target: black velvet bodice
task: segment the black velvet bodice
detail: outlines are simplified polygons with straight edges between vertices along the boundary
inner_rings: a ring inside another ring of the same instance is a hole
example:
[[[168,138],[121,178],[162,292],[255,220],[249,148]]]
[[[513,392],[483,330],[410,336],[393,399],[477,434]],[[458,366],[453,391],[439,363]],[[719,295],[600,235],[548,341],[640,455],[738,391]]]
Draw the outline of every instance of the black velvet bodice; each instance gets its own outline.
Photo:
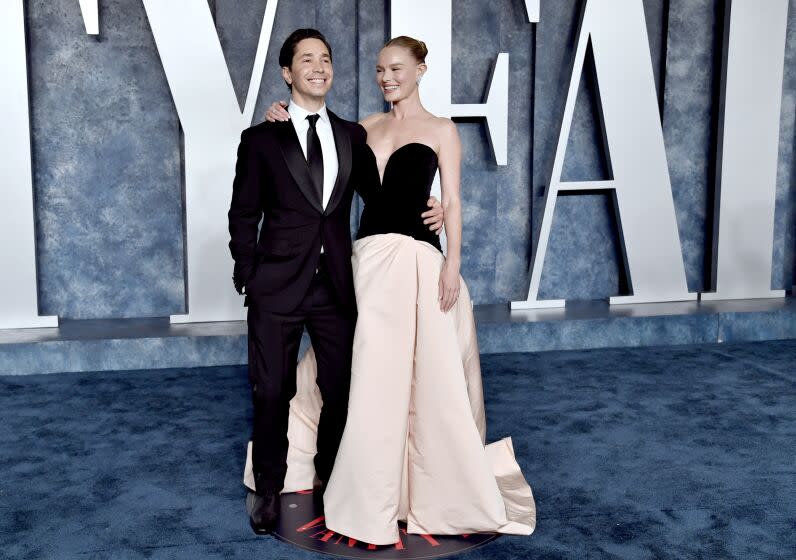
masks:
[[[426,144],[414,142],[403,145],[393,152],[388,160],[384,172],[384,177],[380,181],[376,157],[369,148],[362,164],[369,167],[362,175],[362,180],[366,183],[360,185],[359,191],[363,196],[365,204],[360,223],[357,239],[378,234],[395,233],[409,236],[417,240],[428,242],[441,251],[439,239],[423,222],[422,213],[429,209],[427,203],[438,166],[438,159],[434,150]]]

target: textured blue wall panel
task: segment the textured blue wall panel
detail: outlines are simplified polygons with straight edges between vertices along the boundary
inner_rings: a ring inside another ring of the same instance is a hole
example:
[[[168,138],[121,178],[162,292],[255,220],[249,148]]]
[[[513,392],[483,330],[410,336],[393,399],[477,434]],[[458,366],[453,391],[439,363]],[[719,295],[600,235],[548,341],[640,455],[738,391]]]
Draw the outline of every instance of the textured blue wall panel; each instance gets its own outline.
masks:
[[[102,34],[98,40],[85,34],[78,3],[71,0],[27,1],[34,180],[36,205],[40,308],[42,314],[76,318],[166,315],[183,311],[183,264],[179,129],[177,116],[141,2],[113,0],[101,2]]]
[[[497,168],[489,158],[490,166],[484,170],[500,169],[500,177],[496,182],[484,177],[484,185],[493,185],[497,203],[495,232],[497,245],[492,251],[495,256],[493,297],[488,300],[484,298],[477,301],[498,302],[524,298],[527,289],[531,232],[532,139],[533,52],[535,26],[527,22],[522,3],[510,0],[503,0],[500,6],[500,51],[510,53],[509,70],[509,127],[508,138],[509,154],[508,167]],[[477,228],[467,228],[475,234]]]
[[[717,336],[718,316],[702,315],[685,315],[673,317],[669,316],[562,321],[558,323],[545,321],[505,324],[495,323],[479,325],[478,331],[479,349],[482,354],[513,352],[530,352],[549,351],[557,348],[580,349],[631,346],[669,345],[714,342]]]
[[[181,129],[141,0],[101,0],[99,39],[85,35],[78,3],[73,0],[27,1],[40,312],[70,318],[161,317],[185,311],[184,282]],[[497,303],[526,297],[532,237],[537,232],[568,86],[578,23],[584,0],[542,2],[541,24],[528,23],[520,0],[460,0],[453,4],[453,103],[483,103],[492,66],[499,52],[510,52],[509,158],[507,167],[494,164],[483,122],[474,118],[458,122],[464,148],[462,187],[464,210],[463,274],[477,303]],[[705,288],[714,160],[716,60],[721,31],[719,0],[648,0],[644,5],[689,288],[693,291]],[[270,101],[289,97],[277,64],[279,46],[294,27],[318,26],[333,43],[336,76],[328,106],[351,120],[385,108],[373,74],[376,56],[388,32],[387,0],[280,0],[255,113],[258,122]],[[612,201],[605,195],[586,194],[559,198],[542,279],[541,297],[602,298],[625,291]],[[791,0],[782,116],[774,256],[773,287],[788,287],[793,283],[796,221],[796,0]],[[240,104],[246,95],[266,0],[209,0],[209,5]],[[594,87],[588,71],[581,84],[565,165],[564,179],[593,179],[605,176]]]
[[[227,65],[240,106],[242,111],[245,102],[250,80],[266,4],[266,0],[248,0],[244,2],[233,0],[210,0],[209,3]],[[266,66],[263,72],[263,78],[273,78],[278,71],[275,61],[268,60],[271,64]],[[274,37],[269,46],[269,53],[273,52]]]
[[[720,54],[723,25],[719,0],[672,0],[670,5],[663,119],[664,133],[674,200],[689,290],[693,292],[710,289],[706,283],[711,265],[705,261],[711,242],[710,222],[707,217],[712,209],[712,195],[714,191],[715,171],[713,163],[716,155],[715,138],[717,123],[718,83],[720,79]]]
[[[358,120],[358,50],[356,30],[357,26],[357,0],[324,0],[316,3],[316,25],[326,36],[333,47],[335,79],[332,90],[327,100],[328,104],[340,117],[351,120]],[[363,53],[366,57],[369,53]]]
[[[772,280],[772,287],[790,289],[796,281],[796,153],[793,148],[796,143],[796,0],[790,0],[789,7],[782,105],[780,128],[780,151],[778,163],[777,198],[775,220]]]
[[[510,222],[511,216],[498,211],[498,201],[507,188],[510,192],[528,182],[528,175],[521,175],[518,181],[511,178],[513,170],[520,169],[527,158],[527,140],[514,145],[509,141],[508,166],[498,167],[489,147],[485,124],[481,119],[458,122],[463,152],[461,192],[462,196],[463,222],[462,272],[474,300],[480,302],[497,300],[495,282],[499,247],[505,242],[500,233],[513,226],[523,227],[523,216],[518,216],[518,223]],[[523,20],[507,21],[512,13],[504,11],[504,3],[496,2],[486,4],[477,0],[463,0],[454,4],[453,17],[452,103],[480,103],[485,101],[491,72],[499,51],[510,51],[510,89],[518,105],[509,117],[511,133],[527,139],[529,127],[529,91],[527,86],[528,66],[520,60],[511,60],[515,56],[510,48],[501,46],[502,27],[522,26],[530,32],[530,25],[523,24]]]

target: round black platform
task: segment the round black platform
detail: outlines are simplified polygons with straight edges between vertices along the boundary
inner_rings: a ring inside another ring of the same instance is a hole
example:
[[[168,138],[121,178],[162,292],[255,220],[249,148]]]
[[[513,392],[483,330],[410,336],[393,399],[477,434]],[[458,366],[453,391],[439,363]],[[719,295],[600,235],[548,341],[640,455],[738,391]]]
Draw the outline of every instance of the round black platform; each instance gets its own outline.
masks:
[[[283,494],[281,498],[281,510],[280,521],[274,533],[277,538],[302,548],[325,554],[348,558],[363,558],[383,560],[394,559],[404,560],[437,558],[470,550],[496,539],[498,535],[493,533],[456,536],[438,536],[407,534],[405,524],[400,523],[400,542],[394,545],[376,546],[367,544],[336,533],[326,528],[322,509],[316,504],[311,491]]]

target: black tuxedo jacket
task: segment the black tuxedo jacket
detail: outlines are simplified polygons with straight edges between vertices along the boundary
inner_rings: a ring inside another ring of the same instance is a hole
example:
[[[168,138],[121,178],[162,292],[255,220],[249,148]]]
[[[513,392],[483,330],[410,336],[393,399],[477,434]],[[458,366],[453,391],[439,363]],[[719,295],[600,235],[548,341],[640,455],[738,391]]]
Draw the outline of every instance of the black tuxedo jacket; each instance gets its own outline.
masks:
[[[327,109],[334,137],[339,165],[337,180],[325,210],[313,187],[309,169],[291,121],[259,124],[243,131],[238,151],[231,206],[228,214],[231,239],[229,245],[235,263],[233,281],[239,293],[245,292],[252,302],[265,310],[286,313],[296,308],[306,293],[319,262],[321,246],[323,245],[326,264],[339,301],[345,307],[355,309],[355,303],[351,262],[350,210],[367,134],[361,125],[341,119]],[[262,224],[258,239],[258,224],[262,218]]]

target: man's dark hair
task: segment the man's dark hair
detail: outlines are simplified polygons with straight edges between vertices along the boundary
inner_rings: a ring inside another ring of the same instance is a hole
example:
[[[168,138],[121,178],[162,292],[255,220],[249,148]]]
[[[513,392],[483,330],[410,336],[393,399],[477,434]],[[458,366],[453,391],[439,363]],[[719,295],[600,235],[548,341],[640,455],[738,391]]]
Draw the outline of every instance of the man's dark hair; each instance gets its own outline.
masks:
[[[296,47],[301,40],[313,38],[322,41],[326,47],[329,53],[330,61],[332,58],[332,49],[329,43],[323,34],[318,30],[310,28],[301,28],[293,31],[285,40],[280,50],[279,57],[279,63],[280,67],[291,67],[292,62]],[[288,84],[288,88],[292,90],[292,86]]]

